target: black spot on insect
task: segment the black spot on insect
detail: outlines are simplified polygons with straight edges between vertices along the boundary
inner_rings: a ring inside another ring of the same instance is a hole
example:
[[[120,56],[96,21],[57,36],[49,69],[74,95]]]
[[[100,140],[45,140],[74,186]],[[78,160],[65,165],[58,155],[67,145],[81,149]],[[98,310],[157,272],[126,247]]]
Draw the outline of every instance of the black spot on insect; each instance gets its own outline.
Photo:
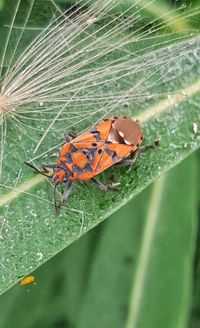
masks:
[[[97,146],[97,143],[92,143],[92,146],[95,147]]]
[[[98,152],[99,155],[102,154],[102,149],[99,149]]]
[[[112,118],[117,119],[119,118],[116,116]]]
[[[107,148],[106,151],[106,152],[113,160],[116,156],[116,152],[111,150]]]
[[[98,141],[100,141],[100,132],[96,130],[92,130],[90,131],[96,139]]]

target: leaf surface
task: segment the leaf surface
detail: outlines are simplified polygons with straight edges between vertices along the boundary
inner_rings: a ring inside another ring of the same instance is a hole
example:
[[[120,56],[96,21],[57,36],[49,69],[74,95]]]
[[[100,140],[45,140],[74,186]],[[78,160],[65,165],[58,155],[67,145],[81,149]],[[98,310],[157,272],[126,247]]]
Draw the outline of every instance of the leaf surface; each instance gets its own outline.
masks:
[[[1,137],[2,173],[0,207],[0,231],[1,239],[0,256],[1,260],[0,293],[11,287],[20,278],[36,268],[104,220],[134,197],[162,174],[172,168],[199,147],[200,142],[199,131],[199,109],[200,91],[199,68],[200,56],[199,52],[200,40],[199,35],[186,38],[170,35],[166,39],[152,36],[144,40],[139,40],[120,47],[107,56],[101,55],[97,60],[84,66],[85,70],[107,68],[112,61],[121,59],[120,66],[125,58],[128,66],[127,54],[135,61],[133,74],[121,75],[110,82],[113,72],[109,67],[109,80],[103,79],[103,86],[100,78],[94,78],[92,89],[88,89],[87,83],[81,91],[91,98],[82,104],[79,98],[69,105],[64,117],[57,117],[57,113],[51,112],[49,116],[37,110],[37,115],[32,113],[35,108],[23,106],[18,108],[19,120],[13,120],[7,117],[1,125]],[[144,144],[148,144],[160,139],[160,148],[141,154],[135,166],[128,168],[113,168],[100,175],[99,179],[104,182],[109,182],[113,179],[120,184],[120,192],[100,192],[89,180],[85,183],[79,182],[74,183],[73,191],[68,201],[62,208],[59,218],[55,217],[52,199],[52,185],[40,175],[35,175],[29,168],[24,166],[24,161],[34,158],[38,166],[49,161],[50,149],[59,150],[59,146],[63,141],[63,134],[69,131],[72,126],[76,125],[76,133],[95,123],[95,120],[108,115],[127,115],[139,120],[143,128],[145,137]],[[99,95],[103,95],[103,102],[98,99]],[[38,104],[36,109],[43,108],[42,104]],[[77,74],[82,75],[84,71],[80,70]],[[125,72],[130,72],[127,65]],[[99,51],[97,47],[95,54]]]
[[[197,158],[192,156],[164,175],[100,226],[89,233],[34,272],[35,283],[23,286],[17,285],[0,297],[1,319],[1,328],[11,327],[15,325],[25,328],[32,327],[52,327],[60,324],[71,327],[145,327],[149,325],[157,328],[164,327],[187,327],[188,315],[190,307],[193,253],[196,234],[196,211],[197,201],[196,192],[198,184],[197,175]]]

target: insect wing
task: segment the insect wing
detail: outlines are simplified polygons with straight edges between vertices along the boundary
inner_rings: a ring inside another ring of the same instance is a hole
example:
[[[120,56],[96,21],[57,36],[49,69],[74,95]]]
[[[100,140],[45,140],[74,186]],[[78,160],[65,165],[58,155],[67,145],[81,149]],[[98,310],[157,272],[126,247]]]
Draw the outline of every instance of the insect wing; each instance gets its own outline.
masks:
[[[102,141],[106,141],[107,139],[112,126],[113,121],[112,119],[108,119],[104,121],[103,121],[96,125],[96,132],[97,130],[100,136],[100,138]]]
[[[110,131],[112,123],[112,120],[110,119],[101,122],[94,127],[89,131],[84,132],[80,135],[78,136],[72,141],[75,146],[76,144],[78,148],[80,148],[77,144],[81,144],[81,148],[84,144],[85,147],[91,147],[93,143],[94,144],[97,144],[93,147],[97,147],[101,145],[106,141]]]
[[[96,174],[97,174],[105,170],[115,164],[119,162],[124,158],[125,158],[130,155],[130,154],[133,150],[133,147],[131,146],[126,145],[122,144],[109,144],[105,149],[96,167]]]

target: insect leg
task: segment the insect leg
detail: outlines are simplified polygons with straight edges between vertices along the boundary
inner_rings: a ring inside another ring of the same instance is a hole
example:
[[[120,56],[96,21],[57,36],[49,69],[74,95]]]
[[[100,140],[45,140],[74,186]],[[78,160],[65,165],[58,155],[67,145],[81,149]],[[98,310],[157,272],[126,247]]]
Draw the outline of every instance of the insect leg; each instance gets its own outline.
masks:
[[[149,151],[147,150],[153,149],[159,146],[159,140],[156,140],[154,143],[149,145],[138,147],[137,150],[130,155],[131,158],[127,159],[123,159],[119,162],[114,165],[116,166],[122,166],[131,165],[135,163],[140,152]]]
[[[77,136],[77,134],[72,132],[73,133],[68,133],[68,134],[71,138],[72,139],[76,138]]]
[[[70,193],[72,188],[72,181],[69,181],[67,184],[66,188],[62,196],[61,202],[62,202],[66,201],[69,196]]]
[[[56,215],[60,214],[59,213],[60,206],[61,206],[64,201],[66,201],[69,196],[70,193],[72,188],[72,183],[70,180],[67,184],[66,188],[60,200],[57,205],[56,198],[56,192],[57,184],[54,185],[54,204]]]
[[[73,139],[77,137],[77,135],[73,133],[65,133],[64,136],[64,140],[67,142],[69,142]]]
[[[42,165],[42,167],[46,173],[50,172],[47,170],[48,168],[52,169],[56,168],[56,164],[54,163],[47,163],[46,165],[46,163]]]
[[[66,142],[70,142],[71,140],[71,138],[69,134],[67,133],[64,134],[64,139]]]
[[[93,178],[95,177],[91,178],[91,180],[97,187],[98,188],[103,191],[107,191],[109,189],[118,191],[119,189],[115,186],[117,185],[108,184],[106,185],[101,182],[95,178]]]
[[[136,151],[131,154],[131,158],[127,159],[123,159],[119,162],[114,165],[116,166],[127,166],[132,165],[136,162],[139,152],[137,149]]]
[[[153,149],[159,146],[160,144],[159,140],[157,140],[152,144],[138,147],[139,152],[140,152],[149,151],[147,150]]]

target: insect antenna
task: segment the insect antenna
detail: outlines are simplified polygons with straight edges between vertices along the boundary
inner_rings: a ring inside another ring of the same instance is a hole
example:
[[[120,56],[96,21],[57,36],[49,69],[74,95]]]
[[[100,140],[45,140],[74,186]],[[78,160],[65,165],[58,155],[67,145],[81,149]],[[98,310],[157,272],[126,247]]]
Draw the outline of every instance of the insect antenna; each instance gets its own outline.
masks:
[[[54,186],[53,192],[54,206],[56,215],[58,215],[58,210],[59,210],[56,200],[56,191],[58,183],[56,182],[55,181]]]
[[[47,174],[46,174],[40,170],[32,164],[28,162],[25,161],[24,163],[31,168],[36,172],[46,177],[51,179],[52,178],[52,174],[51,176]]]

